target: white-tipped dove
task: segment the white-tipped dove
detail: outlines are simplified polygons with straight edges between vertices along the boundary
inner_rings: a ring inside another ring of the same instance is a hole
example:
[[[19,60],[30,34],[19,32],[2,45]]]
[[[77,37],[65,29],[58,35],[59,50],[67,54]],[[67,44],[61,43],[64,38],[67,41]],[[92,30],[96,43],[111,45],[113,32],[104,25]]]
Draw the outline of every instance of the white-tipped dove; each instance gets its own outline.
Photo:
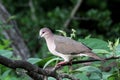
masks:
[[[74,40],[67,37],[57,35],[53,34],[49,28],[42,28],[39,33],[40,36],[45,38],[47,45],[47,46],[49,50],[52,54],[60,57],[64,59],[64,61],[57,64],[59,65],[67,63],[71,61],[74,57],[79,56],[87,56],[92,57],[99,60],[103,60],[103,59],[99,57],[91,51],[91,49],[85,45],[80,42],[78,42]]]

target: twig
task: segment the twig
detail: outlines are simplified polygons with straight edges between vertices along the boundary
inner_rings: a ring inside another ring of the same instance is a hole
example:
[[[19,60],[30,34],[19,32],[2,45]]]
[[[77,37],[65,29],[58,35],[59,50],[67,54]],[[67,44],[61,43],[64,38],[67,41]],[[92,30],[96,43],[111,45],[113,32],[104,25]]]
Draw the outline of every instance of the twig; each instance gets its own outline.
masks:
[[[35,8],[33,4],[33,1],[31,0],[29,0],[29,5],[31,12],[31,17],[34,22],[35,20],[36,22],[37,18],[35,14]]]
[[[66,28],[67,28],[71,21],[71,20],[75,15],[80,6],[82,2],[82,0],[78,0],[77,3],[73,9],[71,13],[69,18],[65,21],[64,26]]]
[[[72,64],[73,66],[75,64],[86,63],[91,62],[100,61],[102,60],[94,59],[92,60],[85,60],[77,61],[73,61]],[[63,64],[60,65],[62,66],[56,66],[54,69],[55,71],[64,66],[72,65],[71,64],[72,63],[67,62],[69,63]],[[119,59],[120,57],[112,57],[104,59],[106,62],[106,60]]]

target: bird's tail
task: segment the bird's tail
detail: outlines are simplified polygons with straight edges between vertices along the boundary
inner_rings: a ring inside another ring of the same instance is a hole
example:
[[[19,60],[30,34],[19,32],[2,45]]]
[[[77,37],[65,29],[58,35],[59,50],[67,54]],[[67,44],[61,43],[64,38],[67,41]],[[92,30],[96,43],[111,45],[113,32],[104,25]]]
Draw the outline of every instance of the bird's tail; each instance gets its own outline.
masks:
[[[95,53],[91,52],[90,53],[86,53],[86,55],[88,55],[90,57],[103,61],[104,59],[96,55]]]

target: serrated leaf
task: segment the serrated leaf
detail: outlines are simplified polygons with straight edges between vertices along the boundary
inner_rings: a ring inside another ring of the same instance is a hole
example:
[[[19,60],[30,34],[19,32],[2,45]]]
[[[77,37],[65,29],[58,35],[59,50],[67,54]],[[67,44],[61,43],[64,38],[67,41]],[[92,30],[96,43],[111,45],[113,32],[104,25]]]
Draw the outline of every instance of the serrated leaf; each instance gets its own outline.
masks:
[[[28,58],[30,59],[26,60],[32,64],[35,64],[41,61],[41,59],[39,58]]]
[[[11,58],[13,54],[13,52],[8,50],[0,50],[0,55],[5,56],[3,57]]]

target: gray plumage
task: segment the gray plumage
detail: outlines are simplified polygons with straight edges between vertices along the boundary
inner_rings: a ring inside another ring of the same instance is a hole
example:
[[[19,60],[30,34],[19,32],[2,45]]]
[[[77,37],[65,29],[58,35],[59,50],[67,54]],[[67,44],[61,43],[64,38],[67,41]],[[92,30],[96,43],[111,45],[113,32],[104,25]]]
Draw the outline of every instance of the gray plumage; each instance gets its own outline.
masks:
[[[80,42],[78,42],[74,40],[67,37],[56,35],[53,34],[49,28],[42,28],[39,33],[41,37],[44,37],[46,41],[48,48],[51,53],[55,55],[63,58],[65,62],[68,62],[72,59],[77,56],[87,56],[92,57],[96,59],[102,60],[101,58],[96,55],[96,54],[92,52],[90,48]]]
[[[66,55],[68,55],[66,54],[70,55],[68,54],[75,55],[82,53],[91,52],[91,50],[80,42],[78,42],[67,37],[60,36],[54,35],[54,41],[56,45],[56,46],[55,50],[59,52],[60,53],[62,53]]]

